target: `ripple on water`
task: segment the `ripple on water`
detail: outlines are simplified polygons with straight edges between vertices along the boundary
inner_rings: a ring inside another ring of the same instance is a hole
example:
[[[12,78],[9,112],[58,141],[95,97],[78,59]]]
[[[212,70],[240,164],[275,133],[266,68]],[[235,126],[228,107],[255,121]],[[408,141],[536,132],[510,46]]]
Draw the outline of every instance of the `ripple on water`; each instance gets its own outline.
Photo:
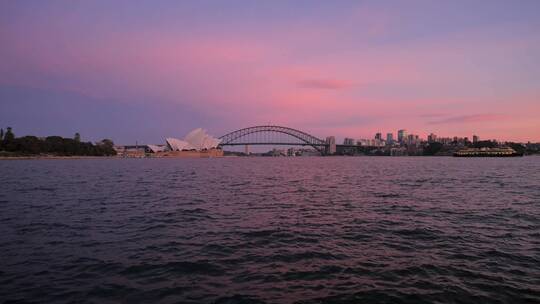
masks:
[[[0,299],[6,302],[70,303],[75,302],[106,303],[402,303],[540,303],[540,163],[535,158],[471,160],[448,158],[356,158],[327,157],[323,158],[249,158],[193,159],[13,161],[0,163],[0,251]]]

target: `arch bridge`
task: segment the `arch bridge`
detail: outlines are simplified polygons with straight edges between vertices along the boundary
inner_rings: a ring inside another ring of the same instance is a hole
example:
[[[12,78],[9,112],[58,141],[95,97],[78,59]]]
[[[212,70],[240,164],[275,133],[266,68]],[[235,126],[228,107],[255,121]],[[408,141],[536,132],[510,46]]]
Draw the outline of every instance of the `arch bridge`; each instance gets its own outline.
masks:
[[[247,145],[291,145],[310,146],[314,148],[323,155],[326,154],[328,145],[325,141],[307,133],[302,131],[287,127],[271,125],[264,125],[262,126],[258,126],[250,127],[234,131],[220,137],[220,147],[226,146]]]

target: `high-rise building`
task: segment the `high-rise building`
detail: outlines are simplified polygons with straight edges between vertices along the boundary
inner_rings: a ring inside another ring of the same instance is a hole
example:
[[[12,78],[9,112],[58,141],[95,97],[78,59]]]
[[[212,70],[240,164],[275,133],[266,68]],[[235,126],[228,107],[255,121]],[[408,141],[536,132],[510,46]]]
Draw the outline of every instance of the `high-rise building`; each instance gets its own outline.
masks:
[[[346,145],[355,145],[355,140],[352,138],[345,138],[343,144]]]
[[[387,145],[388,144],[390,145],[393,144],[393,133],[387,133],[386,138]]]
[[[436,142],[437,140],[437,136],[434,134],[432,133],[428,135],[428,142],[431,143]]]
[[[335,154],[336,152],[336,146],[335,137],[333,136],[328,136],[326,139],[326,144],[328,144],[327,150],[327,154]]]
[[[473,143],[477,143],[480,139],[479,140],[479,136],[475,135],[473,135]]]
[[[407,131],[403,129],[399,130],[398,131],[398,142],[400,143],[404,143],[406,141],[407,137]]]
[[[377,134],[376,132],[375,139],[378,140],[382,140],[382,133],[378,132]]]

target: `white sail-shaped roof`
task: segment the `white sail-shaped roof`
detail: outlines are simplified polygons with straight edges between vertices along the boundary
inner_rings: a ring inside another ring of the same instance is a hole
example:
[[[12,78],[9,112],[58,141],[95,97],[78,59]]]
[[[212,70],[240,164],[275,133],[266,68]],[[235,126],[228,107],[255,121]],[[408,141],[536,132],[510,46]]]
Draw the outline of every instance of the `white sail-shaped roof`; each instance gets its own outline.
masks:
[[[166,138],[167,143],[171,150],[175,151],[190,150],[194,149],[199,151],[202,150],[216,148],[219,144],[221,140],[213,137],[207,134],[205,130],[201,128],[198,128],[188,133],[183,140],[178,139],[174,138]]]
[[[188,150],[197,149],[190,144],[190,143],[183,140],[178,139],[174,138],[166,138],[166,140],[167,144],[172,151],[177,151]]]
[[[204,142],[206,135],[206,134],[203,129],[199,128],[193,130],[186,135],[184,139],[187,143],[188,142],[198,150],[202,150],[203,148]]]
[[[183,139],[190,144],[198,150],[209,149],[216,148],[220,142],[220,140],[211,136],[207,134],[205,130],[200,128],[198,128],[185,135],[187,136]]]
[[[208,136],[205,138],[204,145],[205,149],[209,149],[216,148],[219,144],[221,141],[220,139],[212,137],[213,136]]]

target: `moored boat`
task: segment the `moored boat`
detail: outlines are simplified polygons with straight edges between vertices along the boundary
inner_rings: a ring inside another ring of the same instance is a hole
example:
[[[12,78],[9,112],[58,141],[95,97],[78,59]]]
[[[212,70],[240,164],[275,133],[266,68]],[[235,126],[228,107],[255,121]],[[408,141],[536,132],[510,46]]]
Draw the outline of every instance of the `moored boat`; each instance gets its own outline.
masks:
[[[452,155],[455,157],[514,157],[523,156],[523,154],[517,152],[513,149],[509,147],[500,147],[498,148],[467,148],[457,151]]]

